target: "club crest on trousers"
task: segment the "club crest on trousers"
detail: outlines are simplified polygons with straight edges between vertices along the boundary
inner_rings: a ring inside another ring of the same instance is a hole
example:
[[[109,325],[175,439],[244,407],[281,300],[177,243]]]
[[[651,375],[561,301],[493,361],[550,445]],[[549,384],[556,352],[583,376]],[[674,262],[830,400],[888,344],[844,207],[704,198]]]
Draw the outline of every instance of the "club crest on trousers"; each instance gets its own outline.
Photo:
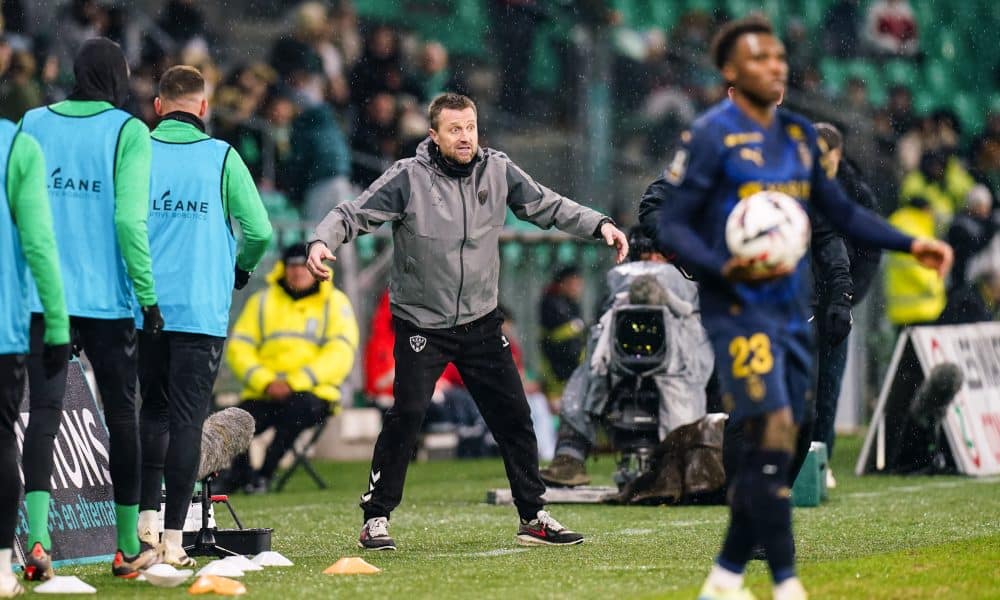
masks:
[[[426,345],[427,340],[424,336],[420,335],[414,335],[409,338],[409,342],[411,347],[414,351],[418,353],[422,351]]]

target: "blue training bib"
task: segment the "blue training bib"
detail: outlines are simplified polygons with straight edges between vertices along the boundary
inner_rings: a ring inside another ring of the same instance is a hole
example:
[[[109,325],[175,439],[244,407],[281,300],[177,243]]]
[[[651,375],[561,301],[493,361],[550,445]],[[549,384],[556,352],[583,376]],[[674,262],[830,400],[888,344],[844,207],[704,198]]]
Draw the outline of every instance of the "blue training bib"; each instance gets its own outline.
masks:
[[[48,191],[68,313],[72,316],[106,319],[128,318],[132,315],[132,287],[118,243],[115,225],[115,162],[120,134],[127,121],[133,117],[124,111],[112,108],[87,117],[64,116],[44,106],[27,112],[23,118],[21,128],[37,140],[45,157]],[[31,311],[41,313],[42,307],[33,279],[31,285]]]
[[[222,193],[225,160],[230,148],[227,143],[211,138],[189,143],[169,143],[152,138],[153,167],[151,176],[148,230],[159,304],[166,330],[226,337],[234,278],[236,245]],[[136,320],[141,328],[141,314]]]

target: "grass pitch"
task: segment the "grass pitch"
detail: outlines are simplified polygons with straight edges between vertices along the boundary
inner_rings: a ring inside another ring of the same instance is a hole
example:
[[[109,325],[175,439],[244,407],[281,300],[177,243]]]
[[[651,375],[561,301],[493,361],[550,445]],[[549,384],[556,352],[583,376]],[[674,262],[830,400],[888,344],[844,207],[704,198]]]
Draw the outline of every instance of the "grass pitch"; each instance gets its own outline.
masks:
[[[566,525],[589,535],[584,545],[565,548],[521,548],[515,544],[516,516],[513,508],[484,505],[486,489],[507,486],[500,460],[411,464],[403,503],[393,516],[391,532],[400,549],[394,553],[365,553],[364,558],[384,571],[373,576],[324,576],[321,571],[340,557],[363,555],[355,544],[362,516],[356,502],[366,483],[368,463],[318,464],[332,489],[318,492],[304,474],[296,475],[285,492],[264,497],[235,496],[234,503],[245,525],[274,527],[274,548],[293,560],[296,566],[249,573],[243,578],[250,596],[264,598],[575,598],[694,598],[721,540],[727,517],[725,507],[662,507],[550,506],[552,514]],[[858,438],[840,439],[833,465],[839,486],[821,507],[794,509],[800,575],[813,598],[1000,598],[1000,479],[940,478],[854,477],[851,473],[861,443]],[[59,575],[77,575],[98,589],[99,597],[183,597],[187,586],[162,590],[145,583],[112,579],[108,564],[60,568]],[[748,585],[759,599],[770,598],[770,583],[765,563],[755,562],[748,567]],[[588,464],[597,484],[610,484],[611,459]],[[228,515],[219,517],[220,526],[230,526]]]

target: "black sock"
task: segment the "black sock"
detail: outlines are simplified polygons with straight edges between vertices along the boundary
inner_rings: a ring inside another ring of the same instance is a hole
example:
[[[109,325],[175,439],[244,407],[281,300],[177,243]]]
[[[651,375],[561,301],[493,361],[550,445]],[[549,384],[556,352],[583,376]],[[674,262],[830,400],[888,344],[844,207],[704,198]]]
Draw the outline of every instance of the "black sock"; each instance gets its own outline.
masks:
[[[774,582],[778,583],[795,576],[794,551],[791,518],[790,490],[788,480],[791,457],[787,452],[776,450],[758,450],[749,453],[738,489],[747,502],[749,520],[753,527],[755,541],[764,546]]]

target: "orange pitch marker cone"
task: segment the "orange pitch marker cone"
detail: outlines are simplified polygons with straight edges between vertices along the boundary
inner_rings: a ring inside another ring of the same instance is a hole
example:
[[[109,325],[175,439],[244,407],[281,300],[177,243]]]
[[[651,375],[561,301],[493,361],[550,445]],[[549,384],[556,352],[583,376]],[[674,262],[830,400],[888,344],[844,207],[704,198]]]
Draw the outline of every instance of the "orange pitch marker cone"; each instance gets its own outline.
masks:
[[[360,557],[343,557],[323,571],[324,574],[333,575],[373,574],[381,572],[381,569],[368,563]]]
[[[247,589],[241,582],[228,578],[212,575],[207,575],[199,577],[189,588],[188,592],[195,595],[213,593],[221,595],[241,595],[247,593]]]

